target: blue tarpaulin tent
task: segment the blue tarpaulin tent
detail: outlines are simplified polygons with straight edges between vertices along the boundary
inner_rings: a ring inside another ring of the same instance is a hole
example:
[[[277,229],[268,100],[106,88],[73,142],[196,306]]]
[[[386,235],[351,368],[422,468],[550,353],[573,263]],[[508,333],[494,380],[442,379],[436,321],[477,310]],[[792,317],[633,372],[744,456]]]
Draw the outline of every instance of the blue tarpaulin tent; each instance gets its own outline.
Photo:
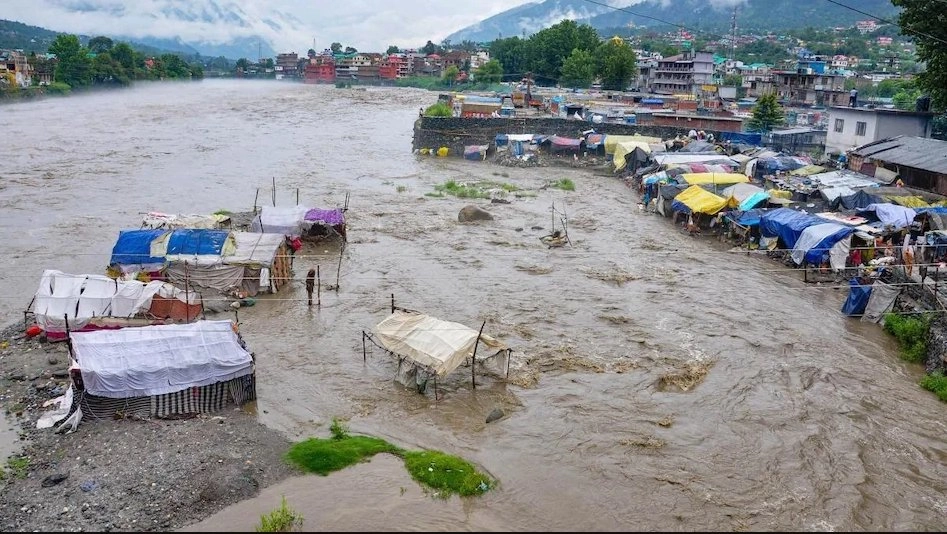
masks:
[[[121,230],[118,239],[113,247],[110,264],[115,265],[158,264],[163,264],[165,261],[164,257],[151,257],[151,245],[153,241],[170,232],[165,229],[141,229],[139,230]]]
[[[803,230],[809,226],[826,223],[825,219],[803,212],[788,208],[778,208],[764,214],[761,218],[760,228],[762,236],[768,238],[778,237],[786,248],[793,248]]]
[[[167,255],[220,255],[230,234],[230,230],[190,229],[178,229],[173,231],[169,239],[167,249]]]
[[[849,281],[850,287],[849,294],[841,309],[842,313],[851,316],[863,315],[868,304],[872,289],[872,285],[862,285],[858,278],[853,278]]]

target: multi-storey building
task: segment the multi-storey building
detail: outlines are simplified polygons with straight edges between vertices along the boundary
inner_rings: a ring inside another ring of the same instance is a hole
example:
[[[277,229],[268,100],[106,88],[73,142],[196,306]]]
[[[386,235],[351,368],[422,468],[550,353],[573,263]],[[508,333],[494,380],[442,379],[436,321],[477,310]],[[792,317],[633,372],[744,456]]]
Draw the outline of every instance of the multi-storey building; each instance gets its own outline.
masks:
[[[688,52],[681,54],[661,59],[652,70],[653,75],[649,86],[655,93],[668,94],[698,94],[702,86],[712,84],[714,71],[714,62],[712,53],[706,52]]]
[[[274,67],[276,79],[292,79],[298,76],[298,69],[297,65],[298,61],[298,54],[294,52],[278,54]]]

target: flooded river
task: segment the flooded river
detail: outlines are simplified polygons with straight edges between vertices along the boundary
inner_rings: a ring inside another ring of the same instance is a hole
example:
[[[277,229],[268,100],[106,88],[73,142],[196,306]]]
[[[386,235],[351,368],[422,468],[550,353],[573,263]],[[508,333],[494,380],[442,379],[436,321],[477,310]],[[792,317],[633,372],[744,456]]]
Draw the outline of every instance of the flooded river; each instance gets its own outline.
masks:
[[[499,480],[499,487],[480,498],[439,500],[425,496],[395,460],[385,457],[332,475],[292,479],[191,528],[246,530],[285,495],[313,530],[943,530],[947,525],[947,455],[943,402],[916,386],[921,369],[901,363],[894,342],[876,326],[849,319],[839,312],[846,290],[804,284],[799,275],[763,258],[734,254],[713,241],[688,237],[663,218],[638,210],[635,193],[613,178],[588,171],[555,168],[515,169],[455,159],[420,158],[411,154],[412,123],[436,94],[402,89],[355,90],[297,84],[208,80],[197,84],[160,84],[119,92],[4,106],[3,178],[0,182],[0,315],[6,324],[21,319],[43,269],[102,273],[119,229],[139,226],[142,212],[193,213],[250,209],[258,188],[260,201],[271,203],[274,177],[278,205],[302,204],[334,208],[350,193],[349,244],[344,251],[337,292],[322,292],[322,307],[306,308],[302,282],[239,313],[243,334],[258,356],[258,417],[291,437],[326,436],[332,417],[347,419],[352,432],[374,434],[406,448],[432,448],[467,457]],[[438,385],[439,400],[407,390],[392,380],[396,366],[377,348],[363,364],[362,335],[388,314],[392,292],[399,305],[476,327],[486,319],[485,331],[514,347],[510,383],[484,377],[473,390],[465,367]],[[450,180],[497,180],[536,194],[488,207],[497,220],[475,225],[457,224],[457,213],[469,200],[424,196]],[[319,264],[324,283],[335,283],[338,251],[309,246],[296,255],[296,276]],[[550,232],[552,203],[567,213],[572,246],[548,249],[538,238]],[[706,371],[702,381],[685,391],[667,385],[668,376]],[[564,177],[575,181],[575,192],[543,187]],[[497,406],[507,417],[487,425],[484,417]]]

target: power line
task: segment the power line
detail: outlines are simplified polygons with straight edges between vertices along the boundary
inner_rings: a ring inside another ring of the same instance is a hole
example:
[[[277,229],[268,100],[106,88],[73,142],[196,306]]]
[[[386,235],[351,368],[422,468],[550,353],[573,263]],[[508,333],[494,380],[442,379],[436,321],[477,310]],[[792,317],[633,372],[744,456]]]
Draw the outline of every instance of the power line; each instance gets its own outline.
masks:
[[[947,45],[947,40],[941,39],[935,36],[909,28],[900,24],[860,10],[834,0],[827,0],[828,2],[872,18],[881,22],[898,26],[903,30],[907,31],[910,33],[928,38]]]
[[[611,5],[593,0],[584,0],[587,2],[603,7],[627,13],[636,16],[656,21],[665,24],[696,33],[710,33],[690,28],[683,25],[671,22],[655,17],[634,12],[626,8],[611,6]]]

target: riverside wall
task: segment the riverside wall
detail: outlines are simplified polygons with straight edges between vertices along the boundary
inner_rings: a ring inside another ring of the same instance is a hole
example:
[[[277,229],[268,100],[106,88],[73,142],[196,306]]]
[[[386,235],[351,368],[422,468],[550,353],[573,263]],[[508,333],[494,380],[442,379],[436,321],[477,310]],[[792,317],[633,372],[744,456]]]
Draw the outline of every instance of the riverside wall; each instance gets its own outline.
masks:
[[[640,125],[632,125],[617,123],[607,123],[595,124],[585,121],[560,118],[497,118],[421,117],[415,122],[412,149],[448,147],[450,156],[463,156],[464,146],[492,144],[498,134],[524,134],[555,135],[572,138],[578,138],[583,136],[582,132],[593,129],[598,133],[609,135],[632,135],[637,134],[665,139],[672,138],[679,134],[686,136],[690,129],[670,126]],[[720,139],[721,132],[704,128],[705,132]]]

